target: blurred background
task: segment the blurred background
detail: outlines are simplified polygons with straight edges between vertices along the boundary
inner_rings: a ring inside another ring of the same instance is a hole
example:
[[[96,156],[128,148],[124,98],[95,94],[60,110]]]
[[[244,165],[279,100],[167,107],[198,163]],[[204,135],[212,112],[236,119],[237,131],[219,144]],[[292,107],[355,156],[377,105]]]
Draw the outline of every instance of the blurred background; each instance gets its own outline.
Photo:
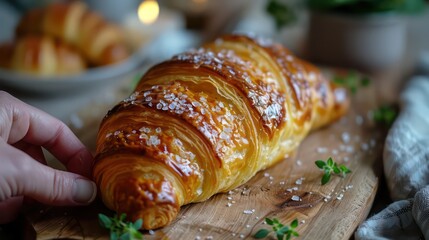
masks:
[[[253,33],[260,36],[271,38],[287,47],[299,56],[322,66],[350,68],[369,73],[390,72],[397,80],[383,90],[391,97],[399,91],[402,81],[406,76],[428,64],[429,38],[429,19],[428,0],[382,0],[378,1],[358,0],[236,0],[232,1],[224,0],[90,0],[78,2],[87,6],[86,11],[97,14],[103,18],[91,17],[85,21],[73,19],[82,6],[75,6],[73,10],[51,7],[57,3],[71,1],[47,0],[0,0],[0,88],[76,127],[83,124],[77,113],[87,106],[109,106],[130,93],[136,81],[151,66],[180,52],[196,47],[225,33]],[[103,55],[99,60],[91,51],[100,53],[100,48],[112,40],[117,46],[125,45],[126,52],[120,47],[110,48],[112,56]],[[35,32],[40,39],[30,39]],[[27,60],[38,55],[38,60]],[[100,107],[100,112],[105,112],[104,108]],[[51,35],[57,39],[51,40]]]

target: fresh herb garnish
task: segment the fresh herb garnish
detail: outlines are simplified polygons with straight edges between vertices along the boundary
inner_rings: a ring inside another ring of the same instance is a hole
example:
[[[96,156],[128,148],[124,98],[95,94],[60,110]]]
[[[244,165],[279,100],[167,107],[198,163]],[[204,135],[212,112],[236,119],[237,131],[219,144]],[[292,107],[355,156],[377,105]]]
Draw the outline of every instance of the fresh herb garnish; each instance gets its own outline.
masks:
[[[349,71],[348,74],[344,75],[335,75],[333,81],[335,83],[339,85],[343,86],[347,88],[354,94],[356,93],[358,88],[361,87],[365,87],[369,85],[371,81],[367,76],[360,76],[357,72],[353,71]]]
[[[268,225],[272,226],[272,230],[275,234],[278,240],[282,240],[286,239],[287,240],[291,239],[292,235],[298,237],[299,235],[295,230],[295,229],[298,225],[298,220],[296,219],[291,222],[290,226],[286,226],[279,222],[279,220],[275,218],[271,219],[266,217],[265,221]],[[257,239],[261,239],[267,237],[270,233],[272,231],[265,229],[260,229],[253,237]]]
[[[341,176],[341,177],[345,177],[347,173],[351,173],[351,170],[347,168],[347,167],[343,165],[339,165],[330,157],[326,162],[322,160],[317,160],[315,163],[318,168],[323,170],[324,174],[321,180],[321,184],[324,185],[329,182],[331,177],[332,173],[334,173]]]
[[[127,222],[125,212],[118,217],[116,214],[113,218],[107,216],[103,214],[98,214],[100,225],[103,227],[110,230],[110,240],[129,240],[142,239],[143,237],[142,233],[138,231],[141,227],[143,222],[141,218],[135,222]]]
[[[277,0],[269,0],[266,6],[266,10],[273,18],[276,24],[276,26],[278,30],[296,20],[296,16],[295,12],[291,9],[291,7],[284,3],[280,2]]]
[[[376,123],[388,126],[391,126],[395,120],[397,116],[397,111],[394,107],[388,106],[382,106],[377,109],[373,111],[373,119]]]

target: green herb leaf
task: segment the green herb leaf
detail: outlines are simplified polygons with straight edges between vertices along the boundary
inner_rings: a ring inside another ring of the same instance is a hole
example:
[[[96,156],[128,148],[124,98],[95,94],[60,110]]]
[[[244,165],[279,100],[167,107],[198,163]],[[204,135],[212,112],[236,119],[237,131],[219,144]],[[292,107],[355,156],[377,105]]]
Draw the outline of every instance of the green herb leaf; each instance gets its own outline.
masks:
[[[269,225],[273,225],[274,224],[273,220],[269,218],[265,218],[265,222]]]
[[[388,127],[390,127],[394,122],[397,116],[397,111],[394,107],[390,106],[380,106],[379,108],[373,111],[373,119],[377,124],[384,125]]]
[[[339,85],[349,89],[352,94],[356,93],[359,87],[365,87],[369,85],[371,81],[367,76],[363,76],[359,75],[356,71],[350,71],[345,75],[335,75],[332,81],[338,85]]]
[[[112,223],[112,220],[111,222],[110,218],[103,214],[98,214],[99,219],[100,223],[101,226],[106,228],[110,228],[110,227]]]
[[[257,239],[261,239],[267,237],[270,232],[269,230],[265,229],[260,229],[253,237]]]
[[[291,222],[290,226],[283,225],[279,220],[275,218],[271,219],[266,217],[265,221],[267,224],[272,225],[272,231],[278,239],[284,240],[285,238],[290,240],[291,236],[299,236],[299,234],[294,230],[298,225],[298,220],[296,219]],[[259,229],[253,237],[259,239],[267,237],[270,233],[270,231],[265,229]]]
[[[322,160],[319,160],[315,161],[316,166],[320,169],[324,171],[324,173],[321,179],[321,184],[323,185],[327,184],[330,180],[332,176],[330,175],[335,174],[345,178],[346,174],[351,173],[351,170],[347,168],[347,167],[343,165],[338,165],[331,157],[329,158],[328,158],[326,162]]]
[[[322,178],[321,180],[321,184],[324,185],[329,182],[331,176],[330,172],[325,172],[325,173]]]
[[[314,163],[316,164],[318,168],[323,169],[326,165],[326,163],[322,160],[318,160]]]
[[[347,166],[342,165],[341,164],[340,169],[343,174],[351,173],[351,170],[346,167]]]
[[[114,215],[114,217],[108,217],[103,214],[99,214],[100,225],[106,229],[110,230],[110,239],[115,240],[127,240],[142,239],[143,237],[142,233],[139,230],[144,222],[140,219],[135,222],[130,222],[126,221],[126,214],[122,213],[118,218],[118,215]]]
[[[285,234],[286,233],[289,231],[289,226],[283,226],[283,227],[276,231],[279,233]]]
[[[298,219],[294,219],[296,220],[293,220],[290,226],[292,227],[290,228],[294,228],[293,229],[297,227],[298,225]]]
[[[338,167],[337,163],[334,163],[334,164],[333,168],[332,168],[335,174],[340,174],[341,172],[340,168]]]
[[[332,158],[330,157],[327,161],[327,165],[331,167],[333,167],[334,163]]]
[[[134,228],[136,229],[140,229],[142,227],[143,221],[142,219],[138,219],[134,224]]]
[[[292,8],[285,4],[277,0],[269,0],[267,3],[266,7],[266,11],[273,17],[276,24],[276,26],[278,30],[287,25],[295,21],[296,19],[296,15]]]

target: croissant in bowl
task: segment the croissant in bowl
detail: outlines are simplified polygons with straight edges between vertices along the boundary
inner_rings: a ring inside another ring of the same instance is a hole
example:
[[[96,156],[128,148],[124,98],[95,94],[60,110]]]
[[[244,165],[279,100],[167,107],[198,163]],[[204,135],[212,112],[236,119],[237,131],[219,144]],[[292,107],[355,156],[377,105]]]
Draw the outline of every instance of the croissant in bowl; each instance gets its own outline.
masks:
[[[246,182],[259,171],[273,165],[295,150],[303,139],[311,130],[336,120],[346,112],[348,105],[346,90],[328,81],[316,67],[299,59],[282,46],[269,41],[242,35],[228,35],[206,44],[202,48],[178,55],[151,68],[142,78],[132,94],[109,111],[101,123],[96,144],[96,160],[92,175],[99,188],[102,199],[106,206],[120,213],[126,213],[131,220],[143,219],[143,229],[153,229],[165,226],[174,220],[182,205],[206,200],[217,193],[231,190]]]
[[[57,2],[49,4],[43,8],[33,9],[25,13],[19,22],[15,32],[18,38],[29,35],[45,35],[56,38],[73,47],[79,50],[91,65],[96,66],[101,66],[120,62],[126,59],[130,55],[129,50],[120,28],[109,22],[98,13],[89,9],[83,1],[73,1],[69,2]]]
[[[18,72],[27,73],[44,76],[55,76],[76,74],[84,72],[86,69],[87,64],[84,58],[75,49],[52,37],[39,35],[29,35],[17,39],[11,43],[5,43],[0,45],[0,67]]]

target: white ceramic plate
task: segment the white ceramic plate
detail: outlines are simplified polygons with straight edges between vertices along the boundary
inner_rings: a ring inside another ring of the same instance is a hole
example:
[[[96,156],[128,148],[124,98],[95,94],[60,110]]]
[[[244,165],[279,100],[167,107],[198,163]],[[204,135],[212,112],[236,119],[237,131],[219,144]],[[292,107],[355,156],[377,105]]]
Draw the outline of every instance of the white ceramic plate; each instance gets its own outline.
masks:
[[[80,74],[68,76],[54,76],[50,77],[38,76],[0,69],[0,89],[3,90],[13,92],[24,92],[30,94],[54,95],[86,90],[86,89],[98,87],[113,83],[124,79],[128,74],[132,74],[134,72],[141,66],[142,66],[147,57],[145,53],[145,48],[141,48],[126,60],[120,63],[108,66],[92,68]]]

